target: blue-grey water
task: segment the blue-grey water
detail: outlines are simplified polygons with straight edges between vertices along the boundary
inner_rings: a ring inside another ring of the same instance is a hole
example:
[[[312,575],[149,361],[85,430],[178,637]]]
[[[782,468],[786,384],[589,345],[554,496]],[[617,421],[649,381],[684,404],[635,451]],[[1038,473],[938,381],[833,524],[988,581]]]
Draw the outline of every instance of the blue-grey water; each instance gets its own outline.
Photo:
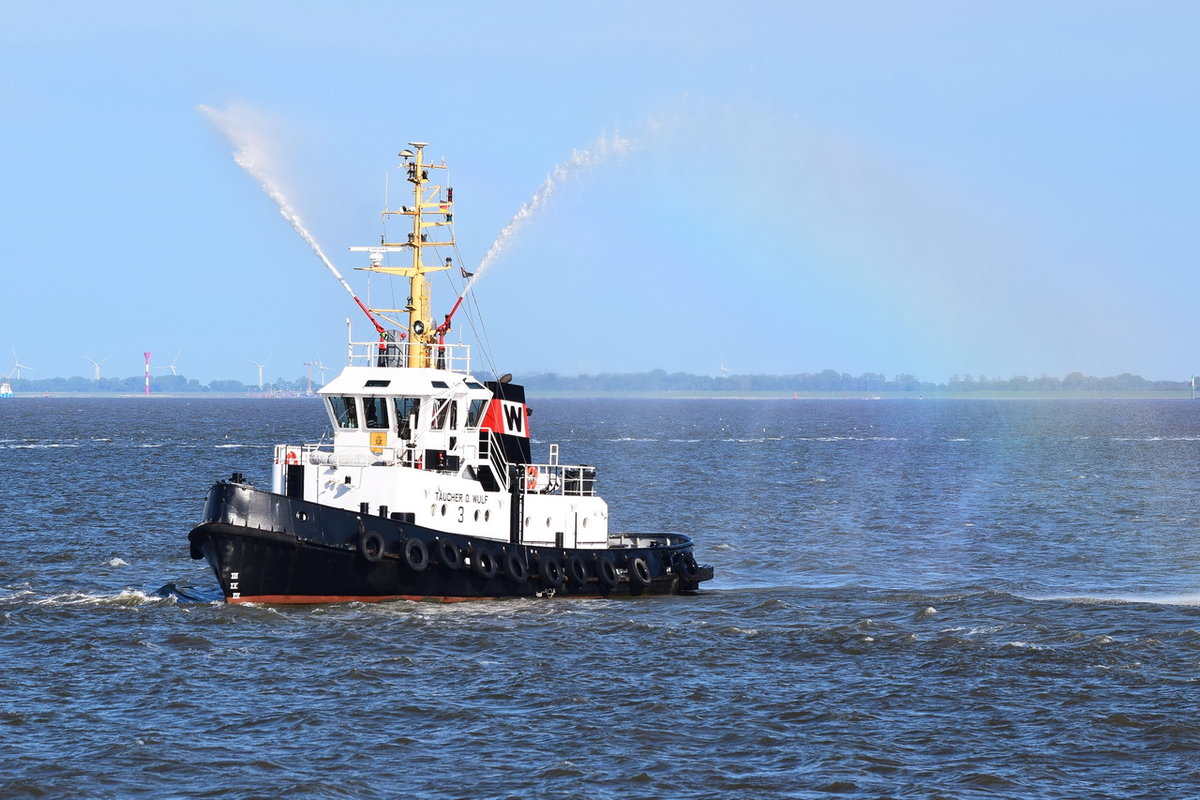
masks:
[[[533,400],[537,449],[559,440],[565,460],[598,465],[614,529],[688,531],[718,576],[699,596],[621,601],[555,600],[288,607],[223,606],[206,565],[189,559],[186,532],[197,519],[208,483],[238,470],[266,485],[273,443],[316,439],[328,426],[314,400],[17,399],[0,402],[0,798],[98,798],[1157,798],[1200,797],[1200,404],[1183,401],[969,401]]]

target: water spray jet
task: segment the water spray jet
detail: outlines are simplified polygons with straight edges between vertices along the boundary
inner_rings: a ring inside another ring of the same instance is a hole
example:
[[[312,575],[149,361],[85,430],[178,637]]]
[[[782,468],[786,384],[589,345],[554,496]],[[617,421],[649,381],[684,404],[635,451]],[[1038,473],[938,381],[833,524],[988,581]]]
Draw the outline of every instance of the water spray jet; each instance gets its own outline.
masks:
[[[627,154],[633,147],[631,140],[617,135],[610,137],[601,134],[587,149],[573,151],[568,159],[557,166],[546,178],[531,198],[517,212],[510,221],[500,232],[485,254],[478,267],[469,279],[461,294],[465,296],[507,245],[512,238],[547,201],[561,184],[586,169],[596,167],[611,158]]]
[[[247,120],[241,118],[233,111],[220,111],[201,104],[199,108],[234,148],[234,162],[255,179],[263,190],[276,204],[281,214],[316,254],[368,318],[381,338],[385,334],[385,330],[325,254],[315,239],[302,222],[299,216],[275,181],[267,174],[262,146],[247,128]]]

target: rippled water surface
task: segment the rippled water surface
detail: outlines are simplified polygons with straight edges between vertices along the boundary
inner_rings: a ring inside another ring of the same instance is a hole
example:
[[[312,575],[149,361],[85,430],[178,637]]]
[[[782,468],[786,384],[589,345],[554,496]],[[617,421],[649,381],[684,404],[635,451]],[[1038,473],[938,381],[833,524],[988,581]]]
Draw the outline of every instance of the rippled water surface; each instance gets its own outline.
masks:
[[[0,656],[0,797],[309,798],[770,798],[774,797],[1099,798],[1200,797],[1200,553],[1195,506],[1200,479],[1200,404],[1183,401],[692,401],[534,400],[535,453],[558,440],[565,460],[597,464],[616,530],[683,530],[718,577],[698,596],[620,601],[553,600],[290,607],[224,606],[206,565],[189,560],[186,533],[198,517],[207,484],[236,470],[264,486],[273,443],[316,439],[328,426],[313,400],[31,399],[0,400]]]

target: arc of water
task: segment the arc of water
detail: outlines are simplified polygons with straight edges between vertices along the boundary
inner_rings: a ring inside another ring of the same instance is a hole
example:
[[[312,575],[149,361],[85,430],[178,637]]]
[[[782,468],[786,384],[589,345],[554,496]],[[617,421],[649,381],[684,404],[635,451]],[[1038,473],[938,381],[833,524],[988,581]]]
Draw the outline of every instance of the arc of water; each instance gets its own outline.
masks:
[[[569,158],[555,167],[532,196],[516,213],[510,221],[500,232],[489,248],[461,293],[465,296],[500,254],[516,234],[540,208],[544,206],[556,190],[566,181],[586,170],[595,167],[612,158],[626,155],[633,147],[631,140],[617,135],[609,136],[601,134],[587,149],[573,151]]]
[[[339,271],[325,254],[316,240],[306,227],[276,181],[270,176],[266,167],[267,160],[261,145],[245,126],[245,120],[239,119],[234,112],[222,112],[205,105],[199,105],[200,109],[235,148],[234,161],[257,181],[262,189],[276,204],[281,214],[308,245],[372,322],[380,334],[385,331]]]

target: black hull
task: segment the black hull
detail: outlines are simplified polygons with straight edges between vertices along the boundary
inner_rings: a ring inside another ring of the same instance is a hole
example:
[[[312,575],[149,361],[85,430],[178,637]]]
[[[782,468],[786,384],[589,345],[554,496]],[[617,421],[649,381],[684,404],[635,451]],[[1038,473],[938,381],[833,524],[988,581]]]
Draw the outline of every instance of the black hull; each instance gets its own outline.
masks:
[[[408,522],[334,508],[263,491],[241,483],[219,482],[208,491],[203,521],[189,533],[192,558],[205,558],[213,569],[227,602],[316,603],[402,599],[436,599],[448,601],[488,598],[550,596],[599,597],[666,595],[694,591],[702,581],[712,579],[712,568],[695,563],[690,538],[677,534],[644,534],[618,537],[618,545],[605,548],[563,548],[514,544],[433,530]]]

